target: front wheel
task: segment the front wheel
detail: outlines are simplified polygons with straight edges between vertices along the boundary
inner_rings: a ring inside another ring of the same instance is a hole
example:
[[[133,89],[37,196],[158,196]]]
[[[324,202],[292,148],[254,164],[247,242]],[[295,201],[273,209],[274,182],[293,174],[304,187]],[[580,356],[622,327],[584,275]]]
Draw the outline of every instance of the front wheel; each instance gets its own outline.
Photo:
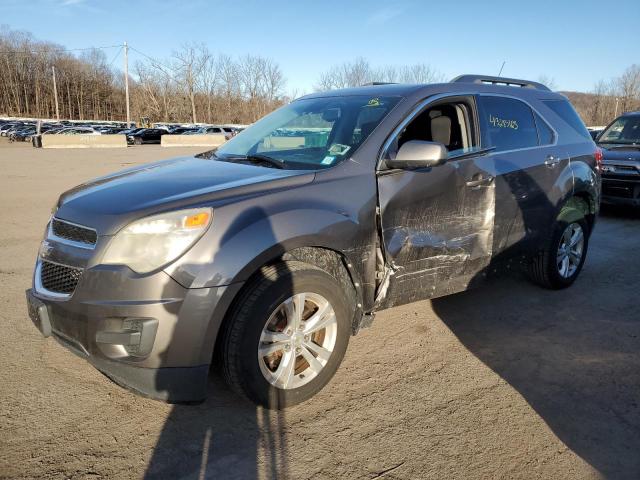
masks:
[[[348,345],[353,308],[335,278],[320,268],[300,262],[291,261],[263,268],[258,276],[248,283],[225,328],[222,340],[222,360],[224,376],[232,388],[256,403],[272,409],[279,409],[305,401],[322,389],[330,380],[340,364]]]
[[[583,266],[587,254],[589,234],[589,228],[585,218],[570,221],[558,220],[548,243],[545,247],[532,261],[530,267],[530,275],[535,282],[547,288],[554,289],[561,289],[569,287],[577,278]]]

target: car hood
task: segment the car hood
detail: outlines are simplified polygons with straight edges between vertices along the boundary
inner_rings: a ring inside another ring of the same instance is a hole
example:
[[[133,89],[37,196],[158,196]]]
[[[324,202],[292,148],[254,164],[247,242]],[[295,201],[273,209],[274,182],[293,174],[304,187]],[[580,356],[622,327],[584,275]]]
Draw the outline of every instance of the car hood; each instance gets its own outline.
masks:
[[[299,170],[283,170],[195,157],[181,157],[170,160],[142,165],[84,183],[62,194],[59,200],[56,217],[96,229],[100,235],[114,234],[125,225],[136,219],[159,212],[204,204],[214,206],[230,202],[235,198],[281,188],[289,188],[311,182],[315,176],[314,172]]]
[[[627,147],[623,145],[599,144],[598,146],[602,148],[603,152],[603,159],[607,160],[640,161],[640,148],[631,146]]]

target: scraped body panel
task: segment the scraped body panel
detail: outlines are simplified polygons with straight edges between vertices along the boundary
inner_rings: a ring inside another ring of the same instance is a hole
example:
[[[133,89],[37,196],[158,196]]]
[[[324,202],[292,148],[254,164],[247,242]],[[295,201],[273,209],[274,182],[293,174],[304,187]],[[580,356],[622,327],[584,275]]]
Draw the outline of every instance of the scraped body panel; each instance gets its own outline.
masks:
[[[491,262],[494,230],[496,197],[494,183],[477,187],[467,186],[467,179],[476,175],[493,176],[491,158],[457,159],[437,168],[406,171],[394,171],[380,176],[378,180],[382,237],[386,263],[392,271],[384,300],[380,302],[380,308],[386,308],[467,289]]]

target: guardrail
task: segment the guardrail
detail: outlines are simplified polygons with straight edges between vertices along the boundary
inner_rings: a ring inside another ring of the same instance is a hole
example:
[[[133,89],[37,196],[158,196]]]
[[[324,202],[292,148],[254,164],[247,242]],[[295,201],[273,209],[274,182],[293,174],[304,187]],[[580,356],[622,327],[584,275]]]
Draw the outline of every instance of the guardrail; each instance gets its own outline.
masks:
[[[45,135],[42,135],[42,148],[127,148],[126,136],[117,134],[111,135]]]
[[[226,141],[224,134],[205,134],[183,135],[172,135],[168,134],[161,137],[161,147],[185,147],[189,146],[198,147],[218,147]]]

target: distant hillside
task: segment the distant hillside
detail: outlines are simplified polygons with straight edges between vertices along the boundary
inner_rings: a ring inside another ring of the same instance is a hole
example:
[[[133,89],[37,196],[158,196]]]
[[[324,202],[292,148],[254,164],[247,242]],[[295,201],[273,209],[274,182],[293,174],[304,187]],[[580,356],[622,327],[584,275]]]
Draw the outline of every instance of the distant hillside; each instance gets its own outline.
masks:
[[[640,101],[636,99],[631,99],[625,102],[623,98],[617,97],[613,95],[579,92],[573,92],[561,91],[560,93],[568,97],[571,102],[587,126],[604,126],[608,124],[619,115],[627,111],[631,111],[640,110]],[[616,98],[618,98],[618,104],[616,109]]]

